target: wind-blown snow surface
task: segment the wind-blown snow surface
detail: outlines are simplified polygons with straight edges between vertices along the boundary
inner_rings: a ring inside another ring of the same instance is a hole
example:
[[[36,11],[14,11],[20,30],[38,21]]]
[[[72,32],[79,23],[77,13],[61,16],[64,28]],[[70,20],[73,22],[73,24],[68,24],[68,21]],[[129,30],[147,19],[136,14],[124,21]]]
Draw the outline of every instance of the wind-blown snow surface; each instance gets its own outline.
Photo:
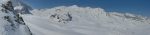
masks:
[[[30,29],[33,35],[150,35],[150,22],[149,22],[150,20],[145,17],[133,15],[134,14],[127,14],[129,13],[123,14],[114,12],[110,13],[104,11],[104,9],[98,8],[83,7],[79,7],[75,5],[73,6],[68,6],[70,7],[62,6],[49,9],[35,9],[32,11],[31,11],[33,15],[29,14],[26,14],[22,15],[23,19],[27,25]]]

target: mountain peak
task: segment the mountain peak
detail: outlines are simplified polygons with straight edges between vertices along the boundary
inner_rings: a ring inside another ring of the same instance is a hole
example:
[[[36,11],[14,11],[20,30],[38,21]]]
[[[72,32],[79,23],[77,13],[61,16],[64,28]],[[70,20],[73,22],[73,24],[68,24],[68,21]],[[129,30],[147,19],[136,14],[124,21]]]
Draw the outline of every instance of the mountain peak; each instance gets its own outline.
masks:
[[[33,9],[28,5],[24,3],[20,0],[1,0],[1,4],[5,5],[10,4],[11,4],[11,5],[16,13],[27,14],[31,14],[29,11]],[[10,3],[9,4],[9,2],[10,2]]]

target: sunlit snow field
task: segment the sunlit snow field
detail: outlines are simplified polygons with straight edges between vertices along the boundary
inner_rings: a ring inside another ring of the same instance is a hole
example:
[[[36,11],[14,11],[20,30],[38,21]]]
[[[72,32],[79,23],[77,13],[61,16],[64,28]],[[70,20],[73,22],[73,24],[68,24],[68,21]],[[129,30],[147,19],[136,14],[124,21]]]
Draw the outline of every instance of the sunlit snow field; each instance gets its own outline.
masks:
[[[24,1],[18,0],[0,0],[0,35],[150,35],[150,18],[139,15],[132,14],[128,13],[108,12],[105,9],[97,7],[98,8],[88,7],[81,7],[77,5],[67,6],[59,6],[51,8],[37,9],[31,9],[33,8],[29,6],[26,4],[22,2]]]
[[[109,13],[104,11],[104,9],[98,8],[83,7],[79,7],[75,5],[72,6],[68,6],[70,7],[63,6],[47,9],[36,9],[32,11],[30,11],[34,14],[32,15],[28,15],[30,14],[24,15],[22,15],[24,20],[26,21],[24,22],[28,25],[31,30],[33,34],[38,35],[150,35],[149,33],[150,31],[150,24],[149,20],[145,20],[145,17],[144,19],[139,21],[135,20],[131,19],[133,18],[128,18],[124,17],[125,14],[118,13],[114,12]],[[58,22],[59,19],[49,17],[54,14],[62,15],[62,17],[66,17],[63,15],[67,14],[68,12],[72,17],[72,21],[63,21],[66,23],[60,22]],[[126,14],[126,16],[134,17],[134,15],[132,14]]]

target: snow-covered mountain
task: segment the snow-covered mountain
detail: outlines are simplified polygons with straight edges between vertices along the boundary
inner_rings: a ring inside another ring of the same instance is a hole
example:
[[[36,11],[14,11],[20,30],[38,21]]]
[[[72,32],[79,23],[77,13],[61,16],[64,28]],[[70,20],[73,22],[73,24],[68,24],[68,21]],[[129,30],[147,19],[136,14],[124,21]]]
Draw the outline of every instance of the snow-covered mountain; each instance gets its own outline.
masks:
[[[78,7],[77,5],[69,6],[61,6],[48,9],[33,9],[29,6],[19,0],[0,0],[3,1],[0,6],[0,35],[150,35],[150,19],[146,17],[141,16],[128,13],[124,13],[110,12],[105,12],[104,9],[100,8],[82,7]]]
[[[23,19],[22,18],[19,13],[22,12],[22,11],[17,10],[13,9],[15,8],[13,5],[14,1],[13,3],[12,0],[11,1],[9,0],[1,0],[1,2],[4,2],[0,4],[1,8],[0,6],[0,35],[32,35],[32,34],[28,27],[25,23]],[[21,10],[23,9],[19,9]],[[25,11],[24,9],[23,12],[24,11]],[[26,11],[26,12],[27,12],[28,11]]]

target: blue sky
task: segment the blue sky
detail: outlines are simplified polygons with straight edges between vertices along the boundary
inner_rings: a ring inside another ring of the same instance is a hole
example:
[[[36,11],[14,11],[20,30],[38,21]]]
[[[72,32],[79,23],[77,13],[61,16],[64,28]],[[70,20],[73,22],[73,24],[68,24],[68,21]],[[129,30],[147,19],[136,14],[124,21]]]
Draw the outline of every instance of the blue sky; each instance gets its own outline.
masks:
[[[24,2],[28,4],[34,8],[42,9],[43,8],[50,8],[60,6],[66,6],[77,5],[81,7],[99,7],[104,9],[108,12],[113,12],[111,11],[116,12],[127,13],[125,12],[130,13],[137,14],[150,17],[150,0],[24,0]]]

